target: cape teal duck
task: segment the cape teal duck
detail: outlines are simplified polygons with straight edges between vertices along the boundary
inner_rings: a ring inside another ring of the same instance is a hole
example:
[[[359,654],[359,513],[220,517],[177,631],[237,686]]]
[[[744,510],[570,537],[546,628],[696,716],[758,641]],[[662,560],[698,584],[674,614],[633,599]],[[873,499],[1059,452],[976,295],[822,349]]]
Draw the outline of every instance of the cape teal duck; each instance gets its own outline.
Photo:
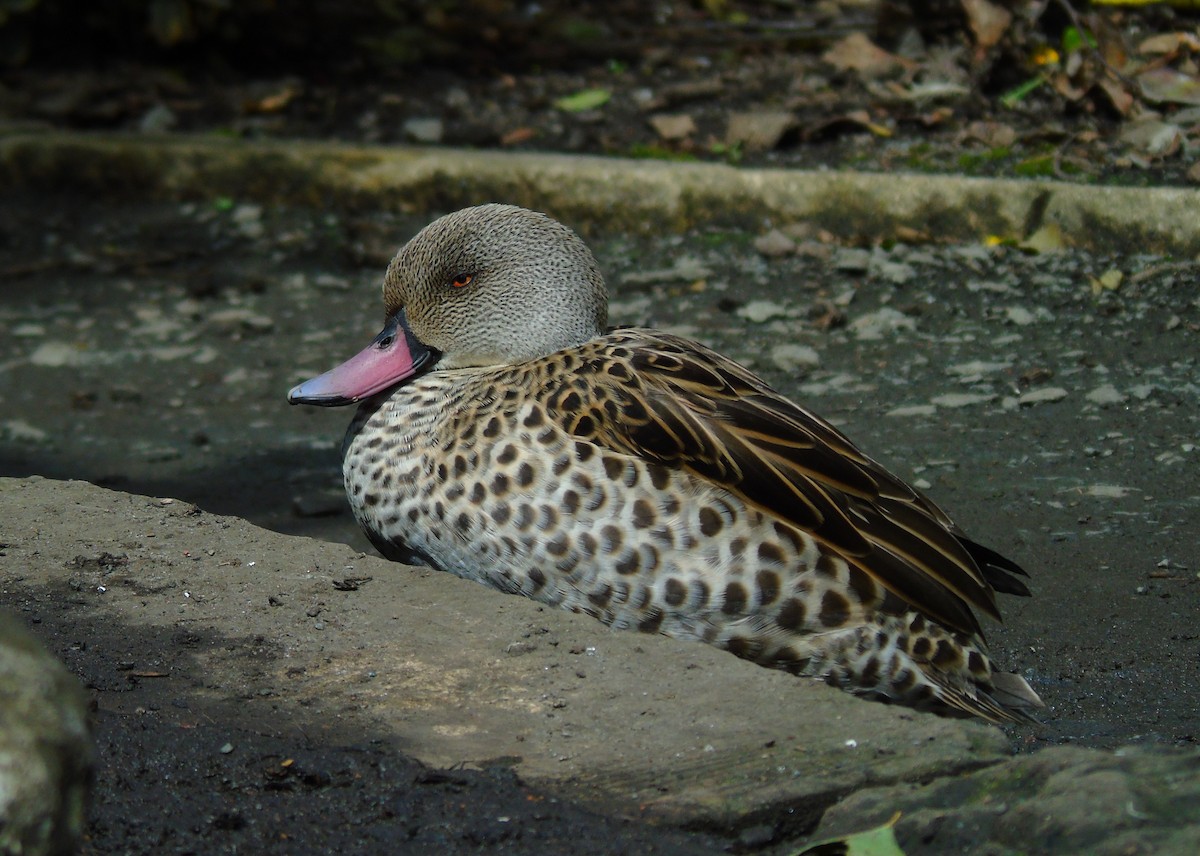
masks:
[[[345,485],[355,516],[372,543],[388,558],[419,563],[593,617],[609,625],[707,642],[759,663],[819,678],[859,694],[998,721],[1023,719],[1042,702],[1022,678],[993,671],[974,610],[999,620],[995,592],[1028,595],[1019,566],[969,539],[937,505],[868,457],[828,422],[777,393],[752,372],[698,343],[651,329],[607,328],[607,287],[590,250],[572,231],[543,214],[495,203],[459,211],[432,222],[397,253],[382,282],[387,324],[369,347],[342,365],[289,391],[289,402],[327,406],[360,403],[343,445]]]

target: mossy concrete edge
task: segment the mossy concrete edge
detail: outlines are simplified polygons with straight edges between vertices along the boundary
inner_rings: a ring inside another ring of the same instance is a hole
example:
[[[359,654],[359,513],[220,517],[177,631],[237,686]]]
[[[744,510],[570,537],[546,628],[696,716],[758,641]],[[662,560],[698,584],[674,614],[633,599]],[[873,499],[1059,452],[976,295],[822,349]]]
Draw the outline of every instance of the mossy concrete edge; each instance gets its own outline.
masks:
[[[754,229],[807,219],[845,239],[872,242],[891,239],[970,242],[990,238],[1017,241],[1049,223],[1058,226],[1065,246],[1113,252],[1200,256],[1200,189],[1096,187],[1058,182],[839,171],[739,168],[726,165],[627,160],[593,156],[374,146],[295,140],[248,141],[185,135],[151,136],[47,131],[0,135],[0,187],[44,192],[67,191],[120,198],[205,199],[225,196],[237,201],[318,206],[341,210],[385,210],[432,214],[486,201],[504,201],[544,210],[585,232],[670,230],[723,225]]]

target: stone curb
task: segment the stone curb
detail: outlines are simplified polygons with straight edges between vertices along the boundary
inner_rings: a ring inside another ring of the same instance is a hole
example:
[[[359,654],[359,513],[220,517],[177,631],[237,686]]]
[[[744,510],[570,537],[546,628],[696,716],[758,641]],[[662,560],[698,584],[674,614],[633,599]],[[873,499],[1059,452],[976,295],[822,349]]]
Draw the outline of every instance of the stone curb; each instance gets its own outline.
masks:
[[[0,136],[0,186],[40,192],[59,190],[119,197],[197,199],[227,196],[239,201],[425,213],[448,210],[485,201],[505,201],[545,210],[583,230],[680,230],[705,225],[736,225],[758,231],[770,223],[812,220],[843,238],[872,241],[889,239],[979,241],[988,237],[1019,239],[1050,223],[1058,227],[1067,246],[1110,252],[1200,255],[1200,189],[1096,187],[1055,182],[917,175],[736,168],[718,164],[678,163],[550,154],[485,152],[434,148],[366,146],[306,141],[245,141],[193,136],[158,137],[52,132],[21,132]]]

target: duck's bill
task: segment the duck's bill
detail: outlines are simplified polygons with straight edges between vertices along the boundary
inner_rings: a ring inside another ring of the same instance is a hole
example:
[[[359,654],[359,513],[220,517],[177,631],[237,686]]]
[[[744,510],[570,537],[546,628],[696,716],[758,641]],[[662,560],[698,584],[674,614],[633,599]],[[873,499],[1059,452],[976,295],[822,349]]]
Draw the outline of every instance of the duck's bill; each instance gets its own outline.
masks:
[[[322,406],[341,406],[361,401],[396,385],[413,376],[436,361],[436,352],[419,342],[408,329],[403,309],[389,318],[383,329],[367,348],[332,370],[302,383],[288,392],[288,403]]]

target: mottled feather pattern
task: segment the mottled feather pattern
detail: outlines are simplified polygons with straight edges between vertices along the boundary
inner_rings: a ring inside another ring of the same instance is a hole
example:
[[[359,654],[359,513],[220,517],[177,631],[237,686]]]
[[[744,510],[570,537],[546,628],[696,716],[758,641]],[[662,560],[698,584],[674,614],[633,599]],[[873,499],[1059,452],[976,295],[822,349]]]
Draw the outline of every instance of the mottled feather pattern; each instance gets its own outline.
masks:
[[[998,619],[995,591],[1028,595],[1021,567],[969,539],[937,505],[868,457],[831,424],[774,391],[752,372],[696,342],[645,328],[604,329],[607,299],[602,278],[586,246],[561,224],[523,209],[491,205],[452,214],[432,224],[399,252],[384,280],[387,313],[406,312],[411,334],[440,354],[435,366],[362,403],[343,445],[345,483],[355,515],[373,543],[388,557],[417,562],[593,617],[610,625],[704,641],[759,663],[822,679],[856,693],[999,721],[1023,719],[1042,702],[1020,677],[994,673],[974,609]]]

